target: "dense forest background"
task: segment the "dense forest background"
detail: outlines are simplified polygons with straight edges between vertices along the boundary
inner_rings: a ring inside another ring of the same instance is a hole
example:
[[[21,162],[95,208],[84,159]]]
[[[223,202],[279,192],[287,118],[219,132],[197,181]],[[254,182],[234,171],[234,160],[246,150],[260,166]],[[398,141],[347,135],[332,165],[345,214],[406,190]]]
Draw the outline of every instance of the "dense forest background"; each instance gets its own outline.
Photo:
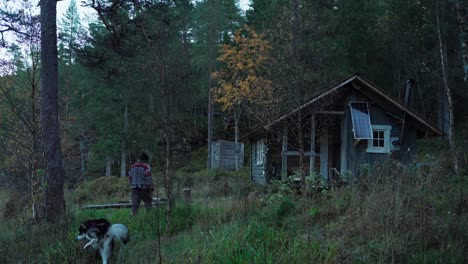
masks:
[[[126,166],[138,151],[145,150],[151,153],[157,167],[164,163],[165,142],[172,142],[170,151],[174,161],[182,162],[189,153],[217,138],[233,139],[235,110],[224,108],[219,93],[213,94],[220,82],[212,75],[227,66],[219,59],[223,44],[240,45],[233,40],[235,30],[244,30],[245,24],[269,46],[266,62],[255,74],[269,81],[272,95],[266,108],[253,103],[244,104],[239,126],[241,135],[258,123],[303,102],[319,91],[356,72],[362,74],[398,99],[407,79],[415,79],[416,85],[413,107],[423,116],[433,121],[446,131],[448,126],[448,104],[443,82],[444,70],[452,93],[456,123],[466,120],[466,85],[464,81],[463,44],[457,18],[456,5],[449,1],[356,0],[346,1],[253,0],[245,13],[234,0],[208,0],[195,2],[183,1],[82,1],[82,5],[94,10],[95,16],[89,21],[81,20],[75,1],[71,1],[64,16],[58,18],[60,124],[66,181],[68,188],[93,175],[125,175]],[[39,73],[41,69],[38,22],[32,5],[26,4],[22,17],[15,22],[25,34],[19,34],[15,43],[3,37],[4,50],[9,54],[2,59],[0,114],[1,124],[2,173],[8,185],[31,186],[31,170],[37,170],[39,129]],[[441,52],[445,55],[446,69],[442,69]],[[441,33],[442,49],[439,44],[438,29]],[[238,58],[240,64],[248,57]]]
[[[69,0],[67,12],[57,18],[57,54],[43,52],[52,48],[42,42],[55,31],[46,26],[47,16],[55,12],[55,0],[42,0],[40,8],[32,1],[8,0],[0,3],[0,190],[1,228],[13,231],[0,234],[0,241],[13,246],[0,248],[0,261],[65,263],[73,257],[87,264],[85,253],[71,239],[77,224],[84,219],[104,217],[129,226],[134,238],[127,262],[163,259],[177,263],[204,259],[208,263],[225,263],[226,256],[234,263],[308,263],[312,260],[322,263],[432,263],[459,263],[467,261],[467,176],[468,64],[468,23],[465,0],[253,0],[245,11],[236,0]],[[209,148],[215,139],[237,140],[257,126],[274,118],[355,73],[359,73],[396,98],[402,99],[406,80],[415,80],[412,109],[439,127],[445,133],[442,139],[420,141],[419,163],[405,166],[391,160],[373,168],[363,168],[359,184],[329,191],[323,182],[309,174],[306,195],[298,195],[290,185],[274,182],[268,187],[250,183],[248,167],[232,172],[211,169]],[[155,195],[167,198],[164,214],[158,210],[130,219],[126,210],[88,212],[78,207],[86,203],[109,202],[128,198],[127,170],[143,150],[150,155],[157,187]],[[48,86],[44,84],[45,60],[52,57],[57,60],[58,91],[49,94],[58,104],[59,136],[44,119],[44,112],[54,107],[43,100]],[[194,188],[193,202],[182,201],[181,190],[184,186]],[[46,224],[58,216],[62,232],[54,236],[48,231],[57,229]],[[51,157],[46,138],[59,139],[60,146]],[[48,166],[52,161],[64,173],[51,174]],[[84,19],[77,6],[93,15]],[[49,179],[56,179],[58,188],[51,187]],[[53,218],[43,217],[58,208]],[[25,228],[12,228],[20,221]]]

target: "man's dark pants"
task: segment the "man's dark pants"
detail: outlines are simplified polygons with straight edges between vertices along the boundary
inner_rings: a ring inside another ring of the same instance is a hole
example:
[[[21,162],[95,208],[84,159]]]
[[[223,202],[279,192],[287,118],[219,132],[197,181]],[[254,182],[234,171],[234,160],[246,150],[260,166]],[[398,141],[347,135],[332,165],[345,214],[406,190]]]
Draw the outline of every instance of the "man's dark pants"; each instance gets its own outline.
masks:
[[[142,199],[144,203],[146,208],[148,209],[152,207],[152,189],[144,188],[132,188],[132,215],[136,215],[138,211]]]

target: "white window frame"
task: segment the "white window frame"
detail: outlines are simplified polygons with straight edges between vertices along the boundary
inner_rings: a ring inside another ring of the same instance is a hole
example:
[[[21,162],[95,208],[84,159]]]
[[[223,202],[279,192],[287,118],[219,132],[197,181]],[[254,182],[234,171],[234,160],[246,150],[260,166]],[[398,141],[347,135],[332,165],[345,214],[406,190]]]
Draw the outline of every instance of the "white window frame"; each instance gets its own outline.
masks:
[[[384,145],[383,147],[379,147],[373,146],[373,142],[376,138],[368,140],[368,144],[366,152],[369,153],[390,153],[391,147],[391,142],[390,138],[392,126],[388,125],[372,125],[372,134],[376,131],[383,131],[384,133]]]
[[[255,160],[256,165],[260,165],[264,164],[264,153],[265,145],[263,141],[264,140],[260,140],[255,143],[256,162]]]

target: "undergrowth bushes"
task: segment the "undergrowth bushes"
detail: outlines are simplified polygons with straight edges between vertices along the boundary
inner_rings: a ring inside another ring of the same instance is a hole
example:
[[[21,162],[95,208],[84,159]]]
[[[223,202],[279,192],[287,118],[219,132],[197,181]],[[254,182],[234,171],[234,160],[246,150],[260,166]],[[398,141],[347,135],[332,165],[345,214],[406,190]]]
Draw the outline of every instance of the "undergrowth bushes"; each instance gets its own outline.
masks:
[[[398,262],[419,261],[426,252],[437,255],[441,258],[457,262],[463,260],[467,248],[463,241],[468,241],[467,220],[467,210],[457,211],[459,207],[460,196],[466,197],[467,192],[460,194],[452,191],[457,188],[449,179],[455,177],[446,174],[441,164],[434,163],[429,170],[422,171],[416,166],[403,166],[396,162],[389,161],[365,171],[361,176],[357,185],[344,188],[326,200],[320,199],[320,210],[317,218],[322,220],[317,224],[326,226],[328,240],[339,237],[346,246],[339,251],[340,257],[347,259],[350,255],[350,248],[354,252],[350,260],[367,263]]]
[[[193,188],[193,203],[186,203],[179,200],[173,211],[171,229],[162,239],[162,254],[164,263],[464,263],[468,262],[467,252],[468,230],[468,212],[464,206],[468,192],[468,180],[462,181],[448,171],[444,160],[439,160],[426,157],[430,166],[404,165],[390,160],[374,167],[364,167],[356,184],[329,189],[316,177],[310,180],[309,196],[303,196],[290,186],[276,181],[265,187],[251,184],[246,170],[234,173],[219,170],[179,171],[177,178],[181,185]],[[2,230],[17,230],[0,233],[0,243],[7,246],[0,247],[0,263],[65,263],[71,260],[75,263],[99,263],[92,251],[84,251],[74,240],[78,223],[91,218],[106,218],[113,223],[122,223],[128,226],[130,233],[130,242],[125,248],[121,263],[157,263],[158,234],[165,232],[165,211],[162,207],[147,212],[142,207],[137,217],[131,217],[129,209],[109,210],[78,210],[71,213],[60,226],[36,225],[17,225],[18,221],[8,220],[1,224]],[[88,182],[77,188],[72,196],[75,203],[104,201],[115,201],[129,196],[129,187],[126,179],[105,177]]]
[[[25,193],[11,192],[8,197],[1,198],[5,201],[1,209],[2,209],[2,216],[6,219],[13,219],[22,216],[28,212],[29,206],[30,202],[31,202],[29,198],[30,198],[29,194]]]
[[[92,202],[110,201],[114,202],[118,202],[124,200],[128,201],[130,196],[130,188],[128,178],[118,177],[101,177],[90,181],[86,181],[77,186],[72,196],[73,202],[77,204],[82,204]]]
[[[177,172],[177,181],[186,187],[190,187],[194,189],[194,195],[198,197],[223,197],[235,195],[239,195],[239,193],[247,193],[256,189],[255,184],[250,181],[249,172],[248,168],[245,167],[236,172],[232,172],[219,169],[204,169],[194,173],[190,173],[181,171]]]

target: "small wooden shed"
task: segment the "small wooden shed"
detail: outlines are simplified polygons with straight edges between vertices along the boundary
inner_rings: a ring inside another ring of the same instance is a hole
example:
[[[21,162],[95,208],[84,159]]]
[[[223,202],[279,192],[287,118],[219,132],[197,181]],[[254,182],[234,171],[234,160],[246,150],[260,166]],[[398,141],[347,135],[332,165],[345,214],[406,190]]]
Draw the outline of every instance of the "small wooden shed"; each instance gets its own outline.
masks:
[[[280,179],[285,180],[300,169],[322,175],[328,181],[336,175],[345,176],[350,180],[358,174],[360,167],[366,164],[372,165],[391,157],[404,163],[411,162],[414,158],[417,138],[441,135],[441,131],[429,122],[411,110],[407,104],[391,97],[367,79],[356,74],[322,92],[303,104],[280,116],[271,123],[258,127],[243,138],[250,140],[252,146],[251,161],[251,179],[256,182],[266,184],[272,179]],[[300,112],[302,117],[302,124],[298,124],[297,116]],[[409,88],[405,100],[409,101]]]
[[[236,157],[237,155],[237,160],[238,164],[237,168],[242,168],[244,165],[244,144],[239,142],[237,144],[237,148],[235,142],[223,140],[218,140],[213,142],[212,148],[211,159],[212,168],[219,168],[227,170],[232,171],[236,170]],[[238,154],[236,155],[236,149]]]

